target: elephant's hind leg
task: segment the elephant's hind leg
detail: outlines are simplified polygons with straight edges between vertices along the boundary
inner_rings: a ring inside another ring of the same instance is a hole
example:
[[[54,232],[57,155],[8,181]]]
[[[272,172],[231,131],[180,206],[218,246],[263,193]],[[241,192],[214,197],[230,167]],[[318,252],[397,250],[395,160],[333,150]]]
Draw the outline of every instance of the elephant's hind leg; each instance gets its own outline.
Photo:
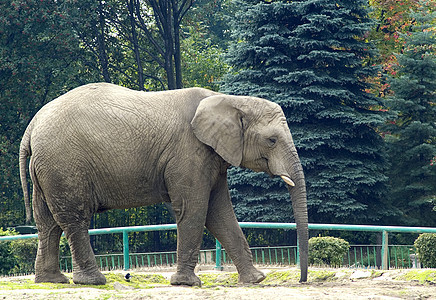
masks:
[[[39,238],[37,254],[35,265],[35,282],[38,283],[44,282],[57,283],[69,283],[69,279],[61,273],[59,265],[59,244],[62,231],[60,227],[55,221],[52,214],[39,193],[35,189],[33,199],[34,215],[38,230],[38,238]]]
[[[102,285],[106,284],[106,277],[99,271],[93,251],[90,244],[90,240],[88,232],[88,228],[89,224],[86,222],[78,222],[80,223],[69,222],[69,224],[63,227],[70,246],[73,262],[73,281],[75,284]]]

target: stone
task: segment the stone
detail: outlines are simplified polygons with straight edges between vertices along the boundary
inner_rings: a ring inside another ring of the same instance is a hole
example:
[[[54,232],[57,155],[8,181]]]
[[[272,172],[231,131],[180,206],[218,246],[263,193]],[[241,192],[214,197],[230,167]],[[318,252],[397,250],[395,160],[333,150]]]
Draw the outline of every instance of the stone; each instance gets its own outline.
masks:
[[[350,277],[351,280],[359,279],[370,278],[372,273],[368,271],[360,270],[358,270],[354,272]]]

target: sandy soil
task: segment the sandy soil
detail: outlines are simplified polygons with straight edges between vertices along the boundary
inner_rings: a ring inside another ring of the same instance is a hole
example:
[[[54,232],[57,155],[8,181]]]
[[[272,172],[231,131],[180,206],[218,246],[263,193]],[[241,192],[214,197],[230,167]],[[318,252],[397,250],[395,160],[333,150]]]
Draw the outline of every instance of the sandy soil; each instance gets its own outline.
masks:
[[[234,299],[260,300],[267,299],[346,299],[350,300],[365,299],[436,299],[436,284],[432,282],[419,283],[418,281],[413,281],[398,280],[399,276],[406,271],[397,270],[385,271],[376,276],[369,276],[369,272],[358,270],[341,269],[335,271],[336,275],[326,281],[319,281],[319,279],[309,279],[308,283],[303,284],[293,281],[263,283],[255,285],[222,285],[218,284],[201,288],[181,287],[175,287],[168,285],[151,285],[144,288],[135,288],[125,285],[121,282],[109,283],[111,289],[100,289],[87,287],[75,288],[58,288],[40,287],[36,289],[12,289],[0,288],[0,299],[16,300],[33,299],[123,299],[135,300],[144,299]],[[166,278],[171,276],[172,272],[158,272]],[[0,282],[11,279],[1,277]],[[14,277],[13,282],[21,279]],[[213,271],[199,271],[202,272],[213,273]],[[268,273],[271,269],[262,270]],[[26,280],[33,279],[29,275]],[[142,274],[140,271],[134,274]]]

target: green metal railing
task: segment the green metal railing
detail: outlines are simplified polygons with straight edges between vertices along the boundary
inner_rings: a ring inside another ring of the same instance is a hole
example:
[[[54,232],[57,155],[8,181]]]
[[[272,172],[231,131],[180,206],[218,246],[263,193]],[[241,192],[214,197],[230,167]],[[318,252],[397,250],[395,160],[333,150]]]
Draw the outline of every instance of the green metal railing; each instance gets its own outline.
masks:
[[[297,259],[297,246],[279,246],[277,247],[261,247],[251,248],[254,263],[261,265],[285,266],[296,265]],[[344,257],[342,262],[341,267],[357,268],[374,269],[378,268],[377,248],[381,248],[381,245],[351,245],[350,249]],[[129,260],[130,268],[168,267],[173,266],[177,263],[177,258],[176,251],[170,252],[136,253],[129,253]],[[389,250],[388,259],[389,269],[396,268],[409,268],[416,267],[418,264],[413,245],[389,245]],[[118,270],[124,268],[123,257],[123,253],[111,254],[96,255],[97,265],[103,270]],[[216,264],[216,249],[210,249],[206,250],[201,250],[198,260],[198,264]],[[70,272],[72,268],[71,256],[67,256],[60,259],[60,266],[62,271]],[[225,249],[222,249],[222,254],[220,266],[233,263],[226,254]]]
[[[436,228],[422,227],[377,226],[365,225],[323,224],[309,224],[309,230],[330,230],[353,231],[378,232],[382,233],[381,258],[381,269],[387,269],[390,267],[402,267],[409,266],[411,263],[406,256],[410,257],[410,248],[413,246],[401,246],[408,248],[408,255],[404,254],[404,251],[398,250],[400,246],[391,246],[389,251],[388,238],[388,234],[392,232],[407,233],[436,233]],[[153,260],[156,264],[161,260],[166,262],[166,258],[161,256],[161,254],[149,253],[144,255],[140,254],[129,254],[129,242],[128,233],[133,232],[176,230],[176,224],[166,224],[164,225],[155,225],[94,229],[89,230],[90,235],[112,234],[119,233],[123,233],[123,253],[110,257],[97,255],[96,258],[102,262],[107,262],[106,266],[119,264],[122,255],[123,266],[124,270],[129,270],[132,266],[149,265],[153,265]],[[299,255],[297,247],[293,247],[287,248],[293,251],[286,250],[286,247],[269,247],[265,248],[256,248],[252,249],[255,261],[267,261],[266,257],[277,257],[274,263],[278,264],[280,260],[284,262],[288,256],[288,264],[298,264],[298,259]],[[344,259],[344,264],[351,266],[358,264],[369,267],[377,265],[375,250],[371,252],[369,248],[377,246],[365,246],[366,250],[360,246],[360,250],[355,250]],[[239,222],[241,228],[280,229],[296,229],[296,223],[269,223]],[[226,254],[220,243],[216,240],[216,249],[212,253],[215,263],[217,269],[222,269],[222,264],[227,262]],[[28,235],[6,236],[0,237],[0,241],[8,241],[22,239],[35,238],[38,234],[26,234]],[[168,252],[168,262],[175,263],[175,252]],[[350,259],[354,255],[355,260]],[[64,264],[68,267],[68,262]],[[61,260],[61,267],[63,263]]]

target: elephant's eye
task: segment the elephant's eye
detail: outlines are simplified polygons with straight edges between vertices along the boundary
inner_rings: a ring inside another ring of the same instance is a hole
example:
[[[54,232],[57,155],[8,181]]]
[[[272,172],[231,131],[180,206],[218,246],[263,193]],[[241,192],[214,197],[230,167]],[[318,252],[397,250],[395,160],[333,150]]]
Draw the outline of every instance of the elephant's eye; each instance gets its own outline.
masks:
[[[276,144],[277,140],[277,138],[275,137],[270,137],[269,139],[268,137],[267,143],[268,141],[268,146],[271,147],[272,147]]]

